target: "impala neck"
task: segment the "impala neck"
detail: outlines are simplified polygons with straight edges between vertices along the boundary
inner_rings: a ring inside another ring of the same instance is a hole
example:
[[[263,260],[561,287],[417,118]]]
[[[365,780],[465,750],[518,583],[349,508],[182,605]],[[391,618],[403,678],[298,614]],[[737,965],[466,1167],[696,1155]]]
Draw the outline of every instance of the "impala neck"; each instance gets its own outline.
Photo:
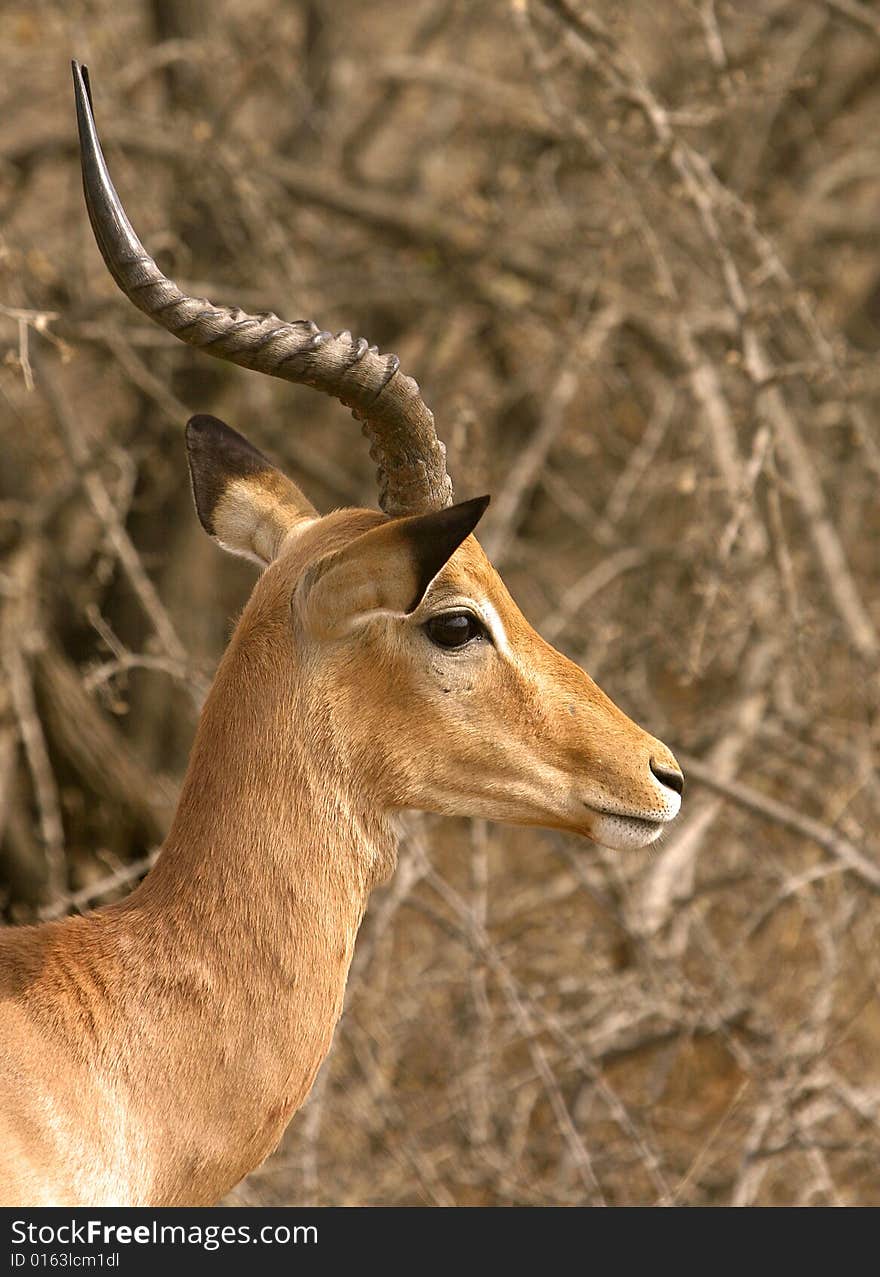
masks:
[[[167,1151],[167,1161],[155,1170],[164,1197],[173,1201],[180,1189],[193,1201],[193,1166],[205,1167],[205,1201],[211,1201],[267,1155],[310,1089],[340,1014],[355,939],[371,887],[393,868],[395,844],[388,824],[364,793],[362,780],[333,727],[332,706],[316,703],[315,692],[286,664],[281,667],[264,619],[259,641],[249,640],[247,627],[233,639],[204,709],[173,827],[153,872],[116,913],[149,947],[150,977],[141,983],[140,1041],[156,1041],[155,1059],[135,1086],[144,1086],[144,1121],[161,1113],[166,1129],[149,1142]],[[161,1068],[163,1095],[157,1100],[153,1068]]]

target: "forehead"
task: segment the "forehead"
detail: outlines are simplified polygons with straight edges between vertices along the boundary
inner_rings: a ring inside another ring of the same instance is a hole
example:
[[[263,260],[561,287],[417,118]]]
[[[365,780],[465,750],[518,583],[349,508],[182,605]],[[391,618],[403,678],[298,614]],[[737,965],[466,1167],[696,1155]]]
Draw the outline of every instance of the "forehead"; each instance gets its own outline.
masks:
[[[474,537],[470,535],[437,576],[428,591],[425,599],[434,605],[462,603],[469,600],[475,604],[482,618],[487,622],[497,640],[503,639],[515,644],[517,640],[532,636],[533,632],[509,593],[501,578]]]
[[[325,556],[341,550],[359,536],[386,521],[386,516],[377,511],[365,509],[347,508],[332,512],[294,530],[271,568],[278,569],[286,577],[295,579],[309,566]]]
[[[427,597],[437,603],[470,600],[476,602],[488,602],[508,615],[518,612],[502,581],[474,536],[469,536],[456,551],[431,584]],[[377,511],[362,509],[342,509],[320,518],[292,538],[289,547],[283,551],[273,568],[292,581],[312,563],[343,548],[359,536],[385,522],[387,517]]]
[[[385,515],[375,510],[348,508],[335,511],[316,519],[309,525],[296,530],[280,553],[278,563],[283,563],[286,570],[297,572],[327,555],[342,549],[362,534],[388,521]],[[484,591],[491,588],[492,581],[501,582],[476,540],[471,536],[462,544],[436,578],[435,585],[458,583],[458,588]]]
[[[437,575],[428,592],[433,597],[448,593],[469,595],[475,599],[492,598],[503,585],[499,577],[473,534],[467,538]]]

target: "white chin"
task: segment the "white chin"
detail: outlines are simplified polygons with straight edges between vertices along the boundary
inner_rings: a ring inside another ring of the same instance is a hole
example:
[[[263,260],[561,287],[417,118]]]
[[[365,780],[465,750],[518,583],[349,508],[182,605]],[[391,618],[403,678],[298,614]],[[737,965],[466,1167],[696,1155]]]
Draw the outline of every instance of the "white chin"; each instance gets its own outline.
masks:
[[[627,850],[643,848],[654,842],[660,835],[666,822],[597,814],[594,819],[591,835],[596,842],[614,850]]]

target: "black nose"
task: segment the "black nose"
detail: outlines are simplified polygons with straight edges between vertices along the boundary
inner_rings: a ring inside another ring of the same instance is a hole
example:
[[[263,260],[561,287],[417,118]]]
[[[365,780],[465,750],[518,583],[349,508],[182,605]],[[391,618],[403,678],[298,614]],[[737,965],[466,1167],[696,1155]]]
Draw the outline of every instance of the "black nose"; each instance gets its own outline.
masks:
[[[663,764],[658,764],[651,758],[649,765],[651,771],[661,784],[671,789],[679,795],[683,793],[684,778],[681,772]]]

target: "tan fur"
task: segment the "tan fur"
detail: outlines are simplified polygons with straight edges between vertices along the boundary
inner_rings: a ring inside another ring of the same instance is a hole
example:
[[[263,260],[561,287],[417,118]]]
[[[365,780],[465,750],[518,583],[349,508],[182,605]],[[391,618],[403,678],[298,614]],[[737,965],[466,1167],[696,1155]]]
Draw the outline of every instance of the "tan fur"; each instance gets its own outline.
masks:
[[[0,931],[0,1205],[206,1204],[214,1202],[269,1153],[308,1093],[340,1016],[353,945],[372,887],[392,872],[396,852],[389,818],[400,808],[416,808],[551,826],[603,839],[616,830],[622,846],[649,842],[664,821],[677,812],[677,798],[653,779],[649,760],[676,768],[668,750],[624,716],[583,672],[545,643],[527,624],[472,536],[451,556],[412,615],[404,612],[411,552],[382,515],[343,510],[319,520],[291,507],[266,508],[267,485],[255,484],[253,524],[271,529],[255,552],[278,554],[256,586],[222,661],[201,718],[176,816],[155,869],[124,902],[55,924]],[[495,636],[451,657],[429,643],[421,623],[448,604],[475,609]],[[228,502],[241,544],[255,545],[247,523],[247,480],[239,480]]]

